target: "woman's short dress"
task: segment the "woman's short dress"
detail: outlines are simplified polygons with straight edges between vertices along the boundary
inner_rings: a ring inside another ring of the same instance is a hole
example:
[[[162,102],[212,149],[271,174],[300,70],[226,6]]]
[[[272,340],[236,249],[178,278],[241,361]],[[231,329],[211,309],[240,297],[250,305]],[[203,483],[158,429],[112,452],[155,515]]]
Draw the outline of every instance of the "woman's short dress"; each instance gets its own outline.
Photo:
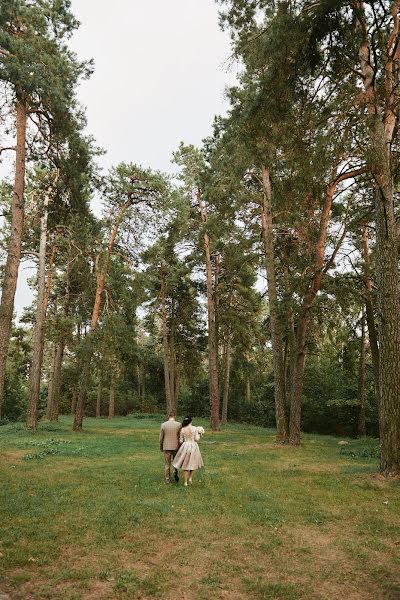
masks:
[[[190,470],[191,471],[196,470],[204,466],[200,450],[197,441],[201,437],[196,427],[195,427],[190,424],[186,427],[181,429],[180,438],[181,445],[173,461],[173,466],[178,469]]]

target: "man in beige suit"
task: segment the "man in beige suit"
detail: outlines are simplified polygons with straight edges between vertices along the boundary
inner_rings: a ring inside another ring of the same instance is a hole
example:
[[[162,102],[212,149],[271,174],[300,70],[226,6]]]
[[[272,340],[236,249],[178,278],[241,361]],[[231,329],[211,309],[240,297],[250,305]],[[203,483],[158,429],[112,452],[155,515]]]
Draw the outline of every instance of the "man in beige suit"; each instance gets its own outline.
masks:
[[[172,460],[175,456],[179,448],[180,444],[179,440],[180,436],[181,424],[175,420],[176,416],[170,412],[168,421],[166,421],[161,425],[159,441],[160,441],[160,450],[164,453],[165,467],[165,473],[166,483],[170,483],[170,469]],[[174,467],[174,477],[175,481],[179,481],[178,471]]]

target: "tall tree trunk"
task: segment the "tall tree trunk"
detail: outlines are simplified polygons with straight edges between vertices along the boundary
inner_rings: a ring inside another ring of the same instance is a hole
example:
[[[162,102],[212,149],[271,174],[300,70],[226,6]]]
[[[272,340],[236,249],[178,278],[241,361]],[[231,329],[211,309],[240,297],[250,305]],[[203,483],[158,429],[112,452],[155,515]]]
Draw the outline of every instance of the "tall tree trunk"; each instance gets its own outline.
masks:
[[[213,282],[210,245],[210,238],[206,229],[203,236],[206,276],[208,326],[208,344],[209,366],[210,390],[210,426],[213,431],[219,431],[220,427],[219,406],[220,402],[218,380],[218,348],[216,315]],[[204,227],[206,226],[208,220],[207,209],[207,205],[203,201],[201,197],[200,190],[197,195],[198,199],[201,219]]]
[[[275,259],[275,253],[273,235],[272,203],[272,191],[269,170],[263,166],[262,169],[263,195],[262,214],[262,235],[265,251],[265,260],[268,290],[271,338],[273,354],[274,382],[275,412],[277,432],[276,441],[279,443],[286,443],[288,436],[287,424],[285,412],[285,379],[284,360],[282,340],[282,335],[279,322],[279,305],[276,280]]]
[[[102,382],[100,377],[98,384],[97,394],[96,407],[96,418],[99,418],[101,415],[101,409],[102,389]]]
[[[166,284],[164,267],[162,265],[160,269],[161,293],[161,303],[162,321],[163,343],[164,374],[164,378],[166,402],[167,416],[173,409],[171,399],[170,373],[169,370],[170,365],[169,354],[168,329],[166,305]]]
[[[62,362],[64,350],[64,343],[59,341],[53,344],[51,366],[48,390],[47,409],[47,419],[51,421],[58,421],[59,411],[59,399],[61,384],[61,376]]]
[[[172,300],[171,313],[170,340],[169,349],[169,365],[170,387],[170,395],[172,411],[176,413],[177,406],[176,405],[176,398],[175,394],[176,390],[175,384],[176,374],[176,360],[175,337],[175,299]]]
[[[228,420],[228,409],[229,395],[230,373],[231,358],[230,339],[230,334],[228,333],[225,343],[224,354],[224,383],[223,392],[222,413],[222,417],[221,421],[223,425],[227,424]]]
[[[141,380],[140,373],[140,367],[139,363],[136,363],[136,373],[138,388],[137,387],[138,393],[138,400],[140,401],[142,397],[142,393],[140,383],[140,378]]]
[[[71,410],[71,414],[74,415],[75,415],[77,401],[78,391],[77,385],[73,385],[72,390]]]
[[[25,104],[17,99],[16,108],[16,125],[17,129],[16,152],[15,174],[12,205],[12,216],[10,236],[8,244],[6,265],[5,263],[0,309],[0,419],[4,395],[6,364],[11,334],[15,294],[19,269],[24,221],[24,196],[26,149],[26,130],[27,114]]]
[[[36,319],[33,338],[32,359],[29,381],[29,399],[26,424],[28,428],[37,429],[37,412],[39,400],[43,351],[43,343],[45,316],[46,306],[45,307],[46,287],[46,256],[47,234],[48,207],[49,199],[47,194],[44,201],[42,216],[40,222],[40,234],[39,257],[37,280],[37,296]]]
[[[56,341],[55,347],[53,371],[51,391],[50,410],[48,418],[52,421],[58,421],[59,415],[59,404],[61,384],[61,379],[62,363],[64,352],[64,340]]]
[[[52,354],[50,370],[48,386],[47,405],[46,412],[46,416],[49,421],[50,419],[51,412],[52,394],[53,379],[55,367],[54,365],[55,363],[56,345],[57,344],[53,343],[52,350]]]
[[[392,4],[392,29],[388,33],[385,52],[377,56],[371,47],[368,28],[366,23],[363,0],[358,0],[355,4],[355,16],[362,38],[359,53],[360,68],[363,76],[364,96],[363,100],[367,110],[367,124],[369,135],[368,157],[370,170],[374,178],[374,194],[376,233],[376,274],[379,327],[379,389],[380,401],[379,412],[380,422],[381,472],[388,477],[400,474],[400,284],[398,268],[396,217],[394,207],[394,182],[392,166],[392,143],[398,118],[399,94],[398,76],[400,61],[399,2]],[[376,71],[384,65],[385,98],[383,103],[376,87]],[[374,64],[381,56],[383,65]]]
[[[245,400],[248,405],[251,401],[251,384],[249,375],[246,376],[245,393]]]
[[[390,149],[386,144],[382,119],[380,115],[374,115],[371,127],[371,139],[374,159],[373,172],[376,183],[375,190],[376,240],[376,261],[379,328],[379,344],[380,358],[379,362],[380,420],[381,472],[388,476],[400,474],[400,286],[398,268],[397,239],[393,192],[393,178],[391,170]]]
[[[364,224],[362,236],[362,251],[364,266],[364,277],[365,299],[366,319],[368,330],[369,345],[371,350],[372,366],[374,381],[375,394],[378,407],[380,403],[379,388],[379,358],[378,335],[376,327],[372,294],[373,283],[371,277],[371,268],[368,241],[368,226]]]
[[[304,297],[297,326],[296,341],[290,415],[290,436],[289,440],[292,445],[300,445],[301,413],[301,399],[303,388],[307,337],[308,329],[311,318],[311,310],[315,299],[321,287],[323,276],[332,265],[344,236],[340,240],[327,264],[324,266],[328,228],[333,199],[333,197],[340,182],[357,176],[365,172],[365,167],[348,171],[337,176],[335,167],[332,182],[327,186],[324,203],[321,215],[319,234],[315,249],[314,274],[310,285]]]
[[[360,349],[359,372],[358,392],[359,406],[358,431],[358,437],[366,437],[366,426],[365,403],[365,382],[366,360],[366,348],[367,344],[365,332],[365,314],[363,310],[361,321],[361,334]]]
[[[115,412],[115,382],[114,375],[111,376],[109,395],[109,410],[108,417],[110,418],[114,418]]]
[[[109,265],[119,227],[127,210],[131,206],[133,199],[131,198],[123,205],[118,213],[111,232],[110,238],[105,255],[103,266],[97,272],[97,284],[94,304],[92,314],[90,331],[87,337],[86,343],[86,347],[81,364],[81,374],[79,394],[76,407],[73,428],[74,431],[81,431],[84,415],[87,393],[88,383],[90,379],[90,366],[94,348],[94,338],[97,328],[101,309],[102,297],[105,287],[106,278],[108,274]],[[96,271],[101,258],[99,254],[96,261]]]

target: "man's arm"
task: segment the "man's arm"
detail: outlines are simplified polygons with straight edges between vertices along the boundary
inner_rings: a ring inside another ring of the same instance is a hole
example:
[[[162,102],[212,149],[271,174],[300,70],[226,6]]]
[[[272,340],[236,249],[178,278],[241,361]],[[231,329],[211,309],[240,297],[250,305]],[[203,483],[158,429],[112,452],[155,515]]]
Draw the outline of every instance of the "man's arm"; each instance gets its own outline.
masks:
[[[160,450],[162,453],[163,449],[164,431],[164,430],[162,425],[161,424],[159,440],[160,446]]]

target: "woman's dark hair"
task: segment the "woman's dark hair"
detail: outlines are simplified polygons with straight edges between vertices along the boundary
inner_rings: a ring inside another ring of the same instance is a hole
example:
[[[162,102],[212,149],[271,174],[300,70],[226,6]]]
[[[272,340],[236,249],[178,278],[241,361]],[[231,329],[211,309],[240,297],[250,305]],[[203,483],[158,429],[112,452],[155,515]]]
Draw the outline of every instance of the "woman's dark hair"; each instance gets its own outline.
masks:
[[[187,426],[188,425],[192,422],[192,417],[188,415],[186,416],[185,416],[182,422],[182,428]]]

